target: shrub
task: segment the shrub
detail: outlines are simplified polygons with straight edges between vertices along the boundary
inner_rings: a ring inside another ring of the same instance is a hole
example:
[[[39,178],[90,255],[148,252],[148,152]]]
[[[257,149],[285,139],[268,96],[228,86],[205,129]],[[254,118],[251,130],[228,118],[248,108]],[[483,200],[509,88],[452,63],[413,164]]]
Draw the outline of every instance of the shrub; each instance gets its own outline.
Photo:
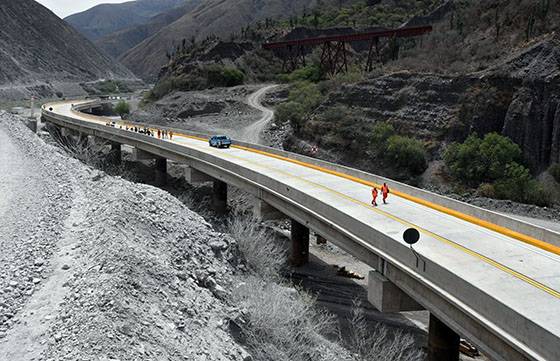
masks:
[[[484,183],[479,186],[477,191],[480,196],[491,198],[496,198],[496,193],[494,185],[489,183]]]
[[[240,252],[251,271],[266,279],[273,280],[278,278],[281,269],[286,262],[287,258],[286,251],[274,241],[271,235],[266,229],[260,226],[258,221],[254,219],[244,217],[237,213],[228,221],[228,232],[236,241]]]
[[[348,348],[354,352],[359,360],[367,361],[396,360],[400,360],[417,361],[424,360],[425,356],[421,350],[416,347],[412,336],[400,330],[391,332],[388,328],[379,323],[372,327],[368,323],[365,317],[364,311],[359,302],[354,301],[351,313],[350,326],[348,331],[347,340]]]
[[[379,155],[384,153],[387,146],[387,142],[389,138],[396,134],[394,127],[389,123],[385,122],[381,122],[374,125],[372,132],[370,142],[370,146],[373,152]]]
[[[303,106],[297,102],[290,101],[290,102],[280,104],[275,111],[275,118],[280,122],[290,122],[296,134],[301,128],[305,111]]]
[[[206,67],[207,79],[209,87],[231,87],[243,84],[245,76],[243,72],[235,68],[227,67],[222,66],[217,64],[214,64]]]
[[[470,135],[463,144],[454,143],[449,146],[444,155],[444,160],[451,174],[458,179],[467,184],[473,185],[477,185],[483,182],[491,182],[502,179],[506,176],[506,168],[509,164],[516,163],[520,163],[522,158],[521,148],[508,138],[495,133],[489,133],[482,139],[475,134]]]
[[[245,310],[244,320],[240,325],[242,335],[246,342],[250,352],[255,360],[262,360],[279,361],[290,360],[297,361],[333,359],[325,357],[327,341],[322,335],[336,328],[332,316],[316,307],[315,299],[303,292],[297,292],[293,288],[259,279],[250,276],[232,292],[233,303]]]
[[[302,105],[305,112],[309,112],[316,108],[323,100],[323,96],[320,91],[317,85],[309,82],[296,82],[292,88],[289,93],[289,101],[296,102]]]
[[[126,101],[122,100],[117,103],[117,104],[114,108],[114,112],[120,116],[122,117],[123,115],[131,113],[130,112],[130,107],[128,103]]]
[[[291,83],[296,82],[307,81],[316,83],[323,79],[323,73],[319,65],[312,64],[296,70],[289,74],[281,76],[280,80],[285,82],[289,82]]]
[[[506,166],[506,173],[504,178],[496,182],[495,185],[496,196],[499,198],[513,200],[519,202],[533,204],[540,206],[546,206],[550,204],[551,198],[539,182],[533,179],[529,171],[526,167],[516,163],[511,163]]]
[[[549,174],[559,183],[560,183],[560,164],[558,163],[551,165],[548,170]]]
[[[426,151],[424,145],[421,141],[414,139],[397,135],[392,135],[387,141],[386,155],[385,156],[388,161],[400,168],[405,169],[411,174],[415,175],[420,174],[426,170],[427,166],[427,160]]]

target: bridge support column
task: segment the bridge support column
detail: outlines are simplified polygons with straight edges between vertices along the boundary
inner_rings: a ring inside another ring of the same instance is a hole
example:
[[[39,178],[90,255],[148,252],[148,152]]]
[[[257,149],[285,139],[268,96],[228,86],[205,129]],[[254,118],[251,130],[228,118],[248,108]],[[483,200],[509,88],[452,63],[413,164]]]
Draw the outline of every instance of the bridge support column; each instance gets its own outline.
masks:
[[[167,160],[168,159],[159,157],[155,159],[155,184],[158,186],[163,186],[167,184]]]
[[[112,164],[120,165],[122,163],[122,159],[121,144],[116,142],[110,142],[111,149],[108,156],[109,160]]]
[[[220,180],[214,179],[213,183],[212,206],[215,212],[220,213],[218,214],[223,214],[227,213],[227,183]]]
[[[434,315],[430,312],[428,343],[428,361],[459,361],[459,350],[460,338],[458,334],[441,321]]]
[[[295,266],[301,266],[309,262],[309,228],[301,224],[295,220],[291,220],[291,234],[292,246],[291,263]]]

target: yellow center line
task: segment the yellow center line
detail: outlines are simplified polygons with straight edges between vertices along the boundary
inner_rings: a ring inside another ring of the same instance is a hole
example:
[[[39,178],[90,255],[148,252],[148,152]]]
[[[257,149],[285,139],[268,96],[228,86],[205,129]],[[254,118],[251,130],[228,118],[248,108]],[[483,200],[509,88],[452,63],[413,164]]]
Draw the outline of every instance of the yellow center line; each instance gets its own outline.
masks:
[[[287,177],[299,180],[315,187],[323,189],[349,201],[393,220],[407,227],[413,227],[417,229],[422,233],[439,241],[445,243],[494,267],[513,276],[518,279],[535,287],[551,295],[556,298],[560,299],[560,292],[553,289],[548,286],[525,275],[507,266],[477,252],[458,243],[436,234],[413,223],[376,208],[364,202],[321,184],[308,180],[302,177],[287,172],[274,167],[267,166],[262,163],[250,160],[225,152],[220,154],[222,156],[237,159],[271,171],[279,173]],[[187,136],[181,134],[180,136],[197,140],[207,140],[199,137]],[[193,145],[188,145],[203,150],[204,152],[205,148]]]
[[[228,153],[221,153],[222,156],[238,159],[262,168],[270,170],[301,181],[325,190],[347,200],[393,220],[408,227],[414,227],[424,234],[451,246],[513,276],[518,279],[539,289],[551,295],[556,298],[560,299],[560,292],[553,289],[507,266],[462,245],[398,217],[376,208],[372,207],[368,204],[328,187],[323,185],[275,168]],[[333,175],[365,185],[375,187],[379,187],[379,185],[365,180],[321,167],[288,158],[263,151],[237,145],[233,145],[234,148],[259,154],[285,161]],[[178,132],[174,132],[174,136],[201,141],[208,141],[208,139],[196,136],[189,135]],[[414,201],[416,199],[420,200],[419,204],[431,203],[396,191],[392,194]],[[493,228],[485,227],[503,234],[507,236],[508,234],[499,231],[500,227],[481,220],[478,220],[493,226]],[[459,213],[437,205],[429,207],[438,210],[440,208]],[[194,145],[188,145],[200,149],[204,149]],[[560,248],[558,252],[552,252],[560,255]],[[449,214],[451,213],[443,210],[442,212]],[[477,220],[475,217],[465,216]],[[131,125],[124,123],[120,123],[124,125]],[[462,216],[457,218],[465,219]],[[555,247],[546,243],[544,244]],[[535,240],[542,243],[545,242]],[[471,222],[477,224],[482,225],[482,224]],[[513,233],[517,232],[509,231]]]

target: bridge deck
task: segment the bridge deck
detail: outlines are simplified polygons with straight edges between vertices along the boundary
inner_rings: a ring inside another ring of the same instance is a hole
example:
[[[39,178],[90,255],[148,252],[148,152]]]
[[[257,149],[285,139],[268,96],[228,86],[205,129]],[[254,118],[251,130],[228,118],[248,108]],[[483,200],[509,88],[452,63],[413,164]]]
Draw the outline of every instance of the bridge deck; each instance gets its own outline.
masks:
[[[176,134],[172,142],[218,158],[258,173],[263,177],[275,179],[282,182],[286,187],[303,192],[320,202],[333,206],[363,224],[388,236],[395,242],[405,246],[402,237],[403,231],[412,226],[421,230],[421,240],[414,248],[424,258],[451,272],[483,293],[489,295],[500,303],[554,335],[560,335],[560,256],[463,220],[390,194],[387,205],[380,204],[377,208],[371,207],[371,188],[351,180],[255,151],[237,148],[217,149],[209,147],[206,141]],[[53,105],[54,112],[88,122],[105,123],[95,117],[71,111],[69,103]],[[508,327],[526,327],[520,320],[510,320]],[[429,279],[437,279],[438,275],[428,268],[424,274]],[[469,301],[471,307],[485,307],[475,302]],[[555,352],[560,356],[560,345],[556,345]],[[366,241],[376,244],[377,240],[372,238]],[[455,290],[448,289],[449,294],[454,294]]]

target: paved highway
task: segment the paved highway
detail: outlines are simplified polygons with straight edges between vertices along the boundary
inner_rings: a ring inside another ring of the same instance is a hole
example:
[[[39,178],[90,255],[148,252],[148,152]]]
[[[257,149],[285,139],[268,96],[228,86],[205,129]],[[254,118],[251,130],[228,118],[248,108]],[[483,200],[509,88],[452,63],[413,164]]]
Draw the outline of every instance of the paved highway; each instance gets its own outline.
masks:
[[[492,228],[483,222],[478,224],[467,217],[459,217],[408,197],[390,195],[387,205],[371,206],[371,188],[366,181],[309,164],[248,147],[236,146],[230,149],[217,149],[209,147],[206,139],[176,133],[173,139],[166,142],[181,146],[258,175],[258,179],[280,181],[296,202],[302,194],[311,199],[318,209],[326,205],[352,219],[360,228],[371,229],[372,237],[366,240],[375,251],[399,246],[402,250],[406,245],[402,239],[403,232],[411,226],[420,230],[421,238],[415,249],[424,260],[439,267],[427,267],[425,271],[408,260],[393,259],[389,251],[381,255],[389,262],[400,268],[415,272],[415,277],[425,284],[438,289],[439,294],[444,296],[468,312],[474,312],[484,327],[513,336],[514,347],[521,349],[529,359],[560,359],[560,247],[543,243],[532,243],[518,237],[511,237],[499,227]],[[65,116],[88,123],[105,124],[105,119],[73,111],[69,102],[47,105],[53,108],[52,113]],[[494,312],[490,304],[500,304],[511,315],[504,318],[501,311]],[[461,285],[444,279],[440,270],[461,280]],[[379,233],[385,235],[393,244],[377,240],[373,235]],[[468,293],[463,292],[463,283],[475,290]],[[333,224],[344,227],[337,219],[331,219]]]

